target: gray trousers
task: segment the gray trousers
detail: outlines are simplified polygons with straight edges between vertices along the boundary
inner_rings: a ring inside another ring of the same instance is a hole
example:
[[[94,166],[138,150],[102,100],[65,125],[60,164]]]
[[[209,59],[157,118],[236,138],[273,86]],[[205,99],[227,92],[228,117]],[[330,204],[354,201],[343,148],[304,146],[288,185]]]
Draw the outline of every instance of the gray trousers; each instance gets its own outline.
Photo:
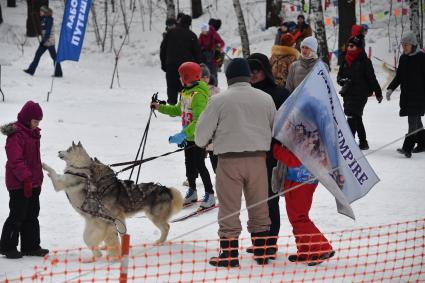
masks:
[[[228,238],[236,238],[240,235],[242,228],[239,217],[241,206],[242,191],[246,201],[246,206],[248,207],[261,201],[265,201],[248,210],[248,215],[249,219],[247,224],[249,233],[256,233],[265,231],[269,231],[270,222],[268,206],[266,199],[268,198],[268,184],[265,152],[254,152],[246,153],[232,153],[219,155],[216,176],[216,190],[219,202],[218,220],[219,226],[218,236]],[[236,215],[229,216],[234,213]]]

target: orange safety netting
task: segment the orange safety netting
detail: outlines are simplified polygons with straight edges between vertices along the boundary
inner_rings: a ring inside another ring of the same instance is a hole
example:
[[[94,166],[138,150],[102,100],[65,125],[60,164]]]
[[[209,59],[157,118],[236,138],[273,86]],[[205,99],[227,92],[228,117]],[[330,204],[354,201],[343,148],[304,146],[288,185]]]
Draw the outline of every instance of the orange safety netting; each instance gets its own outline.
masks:
[[[261,282],[365,282],[385,281],[390,282],[410,282],[425,281],[425,219],[413,221],[333,232],[324,234],[330,240],[336,255],[319,265],[309,266],[305,263],[294,263],[287,260],[288,255],[296,251],[293,236],[279,236],[277,258],[266,265],[259,265],[253,260],[253,256],[245,251],[251,244],[251,238],[239,238],[239,268],[214,267],[209,264],[209,258],[218,255],[219,240],[202,240],[169,242],[159,246],[148,244],[136,244],[130,246],[130,255],[128,259],[128,282],[222,282],[226,281]],[[0,276],[0,282],[117,282],[120,276],[121,260],[102,258],[93,263],[83,263],[92,253],[86,248],[53,251],[44,260],[42,266],[34,266],[33,270],[25,271],[18,275],[9,273],[6,278]]]

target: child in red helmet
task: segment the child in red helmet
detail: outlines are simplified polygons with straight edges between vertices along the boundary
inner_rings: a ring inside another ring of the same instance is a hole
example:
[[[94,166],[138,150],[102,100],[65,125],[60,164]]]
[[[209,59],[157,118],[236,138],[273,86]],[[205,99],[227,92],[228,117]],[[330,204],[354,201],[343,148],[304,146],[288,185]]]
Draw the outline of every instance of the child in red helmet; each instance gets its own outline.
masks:
[[[214,193],[209,173],[205,165],[205,149],[195,145],[194,136],[197,122],[199,117],[206,107],[209,99],[209,89],[207,83],[200,81],[201,75],[201,68],[198,63],[190,62],[186,62],[179,66],[178,70],[183,89],[180,93],[179,102],[175,105],[165,105],[157,103],[152,103],[151,107],[157,110],[161,113],[166,114],[173,117],[178,116],[182,116],[182,131],[174,135],[169,137],[169,142],[177,144],[180,147],[184,147],[185,156],[186,176],[189,183],[189,188],[186,194],[184,204],[188,204],[198,201],[196,187],[196,178],[199,172],[205,188],[205,195],[200,205],[201,208],[207,208],[215,205]]]

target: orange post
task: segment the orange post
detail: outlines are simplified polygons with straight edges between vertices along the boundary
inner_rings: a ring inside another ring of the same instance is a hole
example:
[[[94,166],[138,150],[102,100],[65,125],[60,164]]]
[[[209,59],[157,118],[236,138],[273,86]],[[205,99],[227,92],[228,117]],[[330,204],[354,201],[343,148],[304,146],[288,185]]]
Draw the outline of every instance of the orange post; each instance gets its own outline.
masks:
[[[130,237],[128,234],[124,234],[121,238],[122,248],[122,255],[121,260],[120,275],[119,282],[122,283],[127,283],[127,279],[129,260],[129,251]]]

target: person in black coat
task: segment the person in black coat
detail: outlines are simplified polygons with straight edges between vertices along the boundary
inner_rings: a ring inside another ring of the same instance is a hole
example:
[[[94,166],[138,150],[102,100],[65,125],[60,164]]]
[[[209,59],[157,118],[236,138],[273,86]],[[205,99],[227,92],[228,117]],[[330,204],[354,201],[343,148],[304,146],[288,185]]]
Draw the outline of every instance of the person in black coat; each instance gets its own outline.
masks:
[[[400,109],[399,116],[408,116],[408,133],[405,138],[402,148],[396,150],[410,159],[412,152],[425,152],[425,132],[421,118],[425,112],[425,55],[418,47],[418,42],[413,32],[407,32],[401,41],[403,53],[400,57],[396,75],[388,87],[386,96],[389,101],[393,91],[400,85],[401,87],[400,104]],[[416,149],[414,147],[417,142]]]
[[[161,69],[166,73],[168,104],[177,104],[178,93],[182,90],[182,86],[179,78],[178,69],[181,64],[189,61],[199,63],[201,57],[200,48],[196,34],[189,29],[191,24],[191,17],[188,15],[182,15],[180,19],[177,22],[177,26],[168,30],[164,37],[160,47],[160,51]]]
[[[250,83],[253,87],[261,90],[269,94],[273,100],[277,110],[289,96],[289,92],[287,89],[277,86],[274,79],[271,66],[268,58],[266,55],[259,53],[253,53],[247,58],[252,74]],[[271,222],[269,234],[271,236],[267,241],[267,246],[276,246],[277,241],[280,228],[280,222],[279,199],[272,190],[271,185],[272,170],[278,162],[274,159],[272,151],[267,152],[267,170],[269,183],[268,185],[269,197],[276,196],[273,198],[268,200],[269,211],[269,215]],[[266,249],[267,254],[273,256],[277,253],[277,248]],[[272,139],[271,148],[272,149],[275,142]],[[252,252],[252,249],[248,249],[247,252]]]
[[[347,51],[341,64],[339,70],[337,77],[337,81],[342,87],[340,93],[343,98],[343,102],[344,112],[347,117],[347,120],[354,137],[357,132],[359,140],[359,146],[361,150],[368,150],[369,146],[367,141],[365,128],[362,119],[363,111],[369,97],[375,93],[376,98],[380,104],[383,98],[380,86],[376,78],[373,66],[370,59],[367,56],[364,50],[364,38],[361,34],[350,38],[347,43]]]

